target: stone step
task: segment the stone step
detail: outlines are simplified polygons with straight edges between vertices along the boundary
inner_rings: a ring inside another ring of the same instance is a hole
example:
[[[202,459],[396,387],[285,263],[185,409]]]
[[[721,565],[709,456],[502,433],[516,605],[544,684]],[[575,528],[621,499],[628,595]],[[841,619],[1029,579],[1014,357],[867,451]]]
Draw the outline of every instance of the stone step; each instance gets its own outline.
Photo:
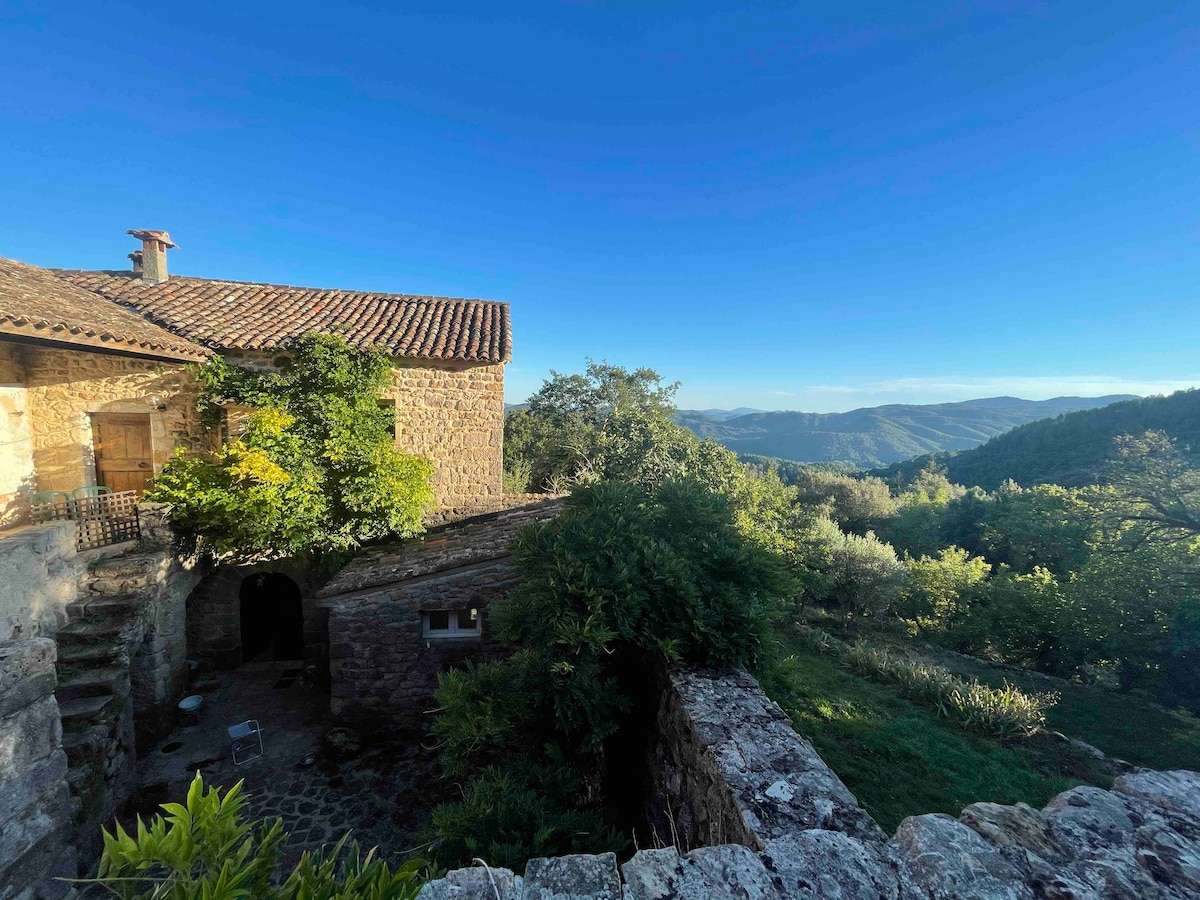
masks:
[[[107,617],[101,618],[90,617],[79,619],[57,630],[55,637],[58,644],[75,644],[95,641],[99,639],[115,639],[130,620],[117,617]]]
[[[121,641],[103,641],[69,642],[60,643],[58,650],[58,663],[63,664],[71,664],[102,665],[107,662],[123,659],[126,655],[125,646]]]
[[[62,745],[71,767],[82,765],[95,760],[102,761],[112,744],[113,734],[111,726],[104,724],[92,726],[79,731],[63,732]]]
[[[116,615],[130,616],[152,599],[152,594],[148,592],[137,592],[115,595],[89,593],[67,605],[68,616],[74,621],[87,617]]]
[[[110,557],[95,561],[88,569],[88,585],[92,592],[104,594],[120,594],[145,589],[158,584],[163,580],[167,568],[164,561],[168,558],[159,552]]]
[[[60,681],[55,693],[60,703],[68,700],[117,694],[128,693],[128,669],[121,667],[96,667],[65,676],[60,672]]]
[[[106,707],[116,699],[113,695],[79,698],[59,703],[62,722],[64,729],[69,729],[76,731],[99,722]]]

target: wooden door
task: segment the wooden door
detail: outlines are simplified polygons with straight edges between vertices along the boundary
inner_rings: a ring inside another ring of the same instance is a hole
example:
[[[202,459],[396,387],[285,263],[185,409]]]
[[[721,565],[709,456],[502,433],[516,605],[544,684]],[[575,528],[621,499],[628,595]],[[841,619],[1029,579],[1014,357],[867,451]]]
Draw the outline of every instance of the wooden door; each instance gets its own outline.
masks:
[[[97,484],[108,487],[114,492],[133,490],[143,492],[153,474],[150,414],[106,414],[92,414],[93,439],[97,479]]]

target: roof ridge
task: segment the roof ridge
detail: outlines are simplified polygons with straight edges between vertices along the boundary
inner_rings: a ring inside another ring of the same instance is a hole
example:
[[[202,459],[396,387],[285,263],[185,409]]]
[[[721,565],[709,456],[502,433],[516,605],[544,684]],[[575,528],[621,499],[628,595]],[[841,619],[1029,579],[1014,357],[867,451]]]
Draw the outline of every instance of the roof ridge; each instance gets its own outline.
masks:
[[[405,293],[366,290],[357,288],[348,288],[296,285],[268,282],[260,282],[221,278],[172,274],[168,280],[156,286],[167,285],[174,281],[183,280],[213,284],[225,284],[294,291],[315,292],[332,292],[340,294],[357,294],[374,297],[393,298],[400,300],[432,300],[448,302],[460,302],[483,303],[510,306],[509,301],[505,301],[479,297],[459,297],[446,295]],[[48,271],[65,275],[79,274],[86,275],[102,275],[118,278],[123,277],[130,281],[134,281],[133,274],[130,270],[97,270],[51,267],[46,267]]]

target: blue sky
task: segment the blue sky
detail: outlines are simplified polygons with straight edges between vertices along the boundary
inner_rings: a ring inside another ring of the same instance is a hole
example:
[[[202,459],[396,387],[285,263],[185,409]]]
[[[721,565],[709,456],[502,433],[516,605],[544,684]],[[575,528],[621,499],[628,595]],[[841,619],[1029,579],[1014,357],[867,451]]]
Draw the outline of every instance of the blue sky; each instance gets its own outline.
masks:
[[[680,405],[835,410],[886,402],[931,402],[1005,393],[1037,398],[1069,393],[1160,392],[1200,382],[1200,146],[1200,3],[1136,2],[521,4],[191,3],[0,3],[0,254],[44,265],[117,269],[134,246],[127,227],[167,228],[178,242],[171,271],[212,277],[510,300],[517,338],[507,378],[509,400],[522,400],[551,370],[578,371],[588,356],[657,370],[683,382]]]

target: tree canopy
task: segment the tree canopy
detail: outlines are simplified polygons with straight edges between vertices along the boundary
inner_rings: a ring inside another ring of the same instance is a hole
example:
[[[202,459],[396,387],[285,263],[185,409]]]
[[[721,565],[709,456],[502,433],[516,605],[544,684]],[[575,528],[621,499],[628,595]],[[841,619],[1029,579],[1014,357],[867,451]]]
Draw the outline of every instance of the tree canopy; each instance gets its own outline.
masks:
[[[231,404],[249,409],[244,428],[210,454],[179,450],[156,478],[146,498],[170,504],[170,522],[183,534],[203,538],[218,554],[242,558],[266,555],[322,555],[354,549],[363,541],[390,535],[406,536],[419,532],[423,513],[432,506],[432,464],[424,458],[404,454],[395,448],[388,414],[377,401],[391,379],[391,362],[381,354],[353,349],[337,336],[307,335],[289,347],[280,371],[263,372],[237,367],[217,357],[200,369],[201,407],[207,421],[215,424],[222,409]]]

